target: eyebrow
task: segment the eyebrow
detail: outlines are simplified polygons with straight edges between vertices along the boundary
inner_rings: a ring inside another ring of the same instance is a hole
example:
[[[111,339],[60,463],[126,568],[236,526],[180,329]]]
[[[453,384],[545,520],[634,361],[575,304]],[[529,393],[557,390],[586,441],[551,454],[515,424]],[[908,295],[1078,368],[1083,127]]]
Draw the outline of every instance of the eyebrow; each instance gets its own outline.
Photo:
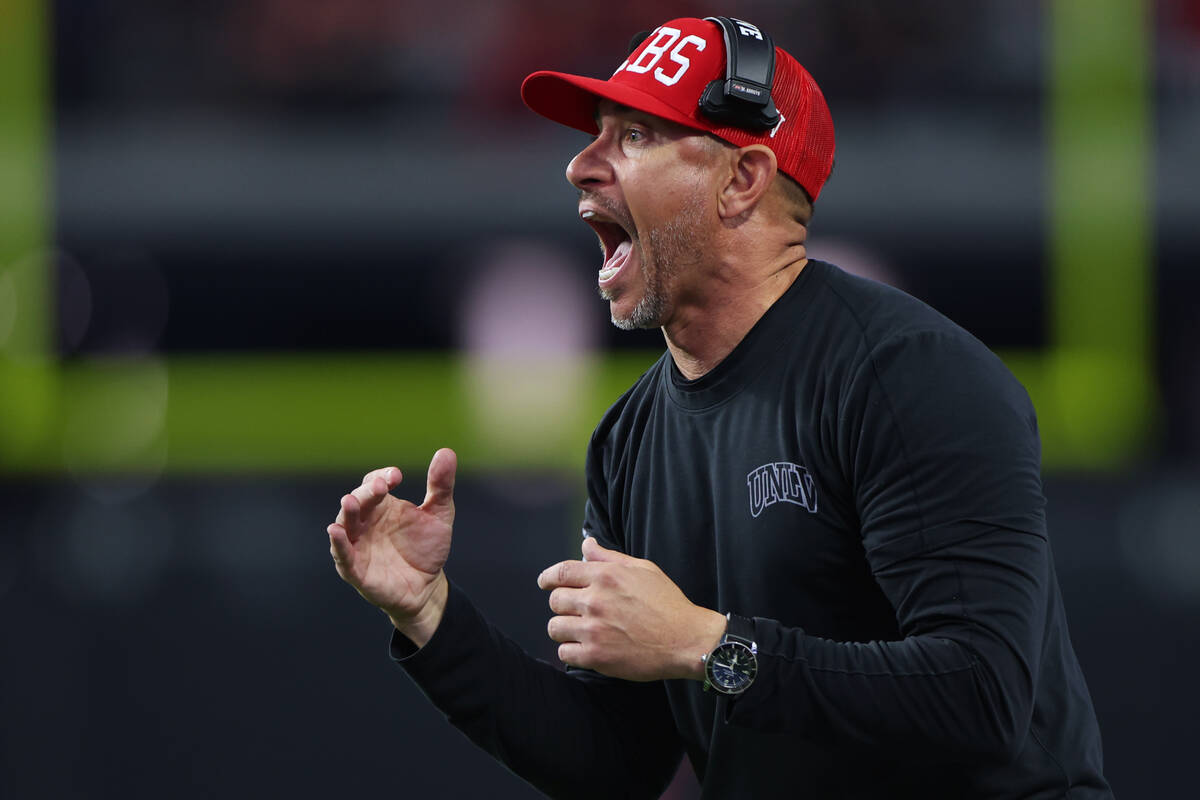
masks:
[[[644,113],[625,105],[613,103],[613,112],[618,113],[625,113],[629,112],[637,114]],[[600,128],[600,102],[597,102],[593,114],[593,120],[597,127]]]

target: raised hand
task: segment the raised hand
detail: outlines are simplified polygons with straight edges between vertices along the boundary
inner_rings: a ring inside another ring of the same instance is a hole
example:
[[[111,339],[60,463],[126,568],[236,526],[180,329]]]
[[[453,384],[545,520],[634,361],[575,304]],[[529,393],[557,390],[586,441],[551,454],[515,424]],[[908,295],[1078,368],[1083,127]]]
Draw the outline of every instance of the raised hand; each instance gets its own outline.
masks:
[[[454,451],[445,448],[435,452],[429,468],[425,501],[419,506],[389,494],[403,480],[399,468],[381,468],[366,474],[361,485],[341,499],[340,509],[335,521],[327,527],[331,551],[338,574],[367,600],[385,611],[397,629],[421,647],[438,627],[444,610],[449,586],[442,568],[449,555],[455,510],[453,492],[457,459]]]
[[[550,592],[549,605],[556,615],[548,622],[548,635],[559,644],[559,659],[570,665],[592,669],[609,676],[641,681],[674,678],[703,679],[701,658],[720,642],[727,621],[720,613],[693,604],[655,563],[604,548],[592,537],[583,541],[584,561],[564,561],[545,569],[538,578],[538,586]]]

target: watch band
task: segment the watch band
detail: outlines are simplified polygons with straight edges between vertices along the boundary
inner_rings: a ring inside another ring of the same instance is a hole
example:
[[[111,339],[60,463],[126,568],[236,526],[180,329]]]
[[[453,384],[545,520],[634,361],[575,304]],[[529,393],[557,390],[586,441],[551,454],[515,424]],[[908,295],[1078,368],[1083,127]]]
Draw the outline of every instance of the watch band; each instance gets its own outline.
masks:
[[[729,640],[739,641],[749,646],[755,645],[754,637],[755,633],[753,619],[737,615],[730,612],[726,614],[727,622],[726,631],[722,641]]]

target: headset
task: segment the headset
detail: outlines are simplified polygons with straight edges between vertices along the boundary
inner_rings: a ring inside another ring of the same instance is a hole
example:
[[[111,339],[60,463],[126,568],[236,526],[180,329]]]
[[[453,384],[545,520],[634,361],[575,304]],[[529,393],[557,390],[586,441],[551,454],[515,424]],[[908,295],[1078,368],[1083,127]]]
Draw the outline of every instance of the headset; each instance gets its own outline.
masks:
[[[781,118],[770,95],[775,69],[775,48],[772,38],[753,24],[734,18],[718,16],[704,18],[718,24],[723,32],[726,56],[726,74],[724,79],[713,79],[702,94],[699,103],[701,111],[710,118],[723,124],[762,133],[776,126]],[[630,54],[650,35],[649,30],[634,37],[630,46]]]

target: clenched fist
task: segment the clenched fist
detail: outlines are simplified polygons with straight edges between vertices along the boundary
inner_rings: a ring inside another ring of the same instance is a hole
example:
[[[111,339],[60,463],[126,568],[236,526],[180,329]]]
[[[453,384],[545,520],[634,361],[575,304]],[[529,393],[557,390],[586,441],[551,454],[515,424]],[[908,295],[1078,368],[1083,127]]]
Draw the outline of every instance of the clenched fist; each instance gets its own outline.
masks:
[[[726,618],[717,612],[693,604],[655,563],[606,549],[591,537],[583,540],[584,561],[564,561],[545,569],[538,578],[539,587],[550,591],[549,605],[556,615],[548,622],[548,635],[559,644],[559,659],[570,665],[592,669],[609,676],[640,681],[676,678],[704,679],[701,658],[718,644],[726,628]]]

